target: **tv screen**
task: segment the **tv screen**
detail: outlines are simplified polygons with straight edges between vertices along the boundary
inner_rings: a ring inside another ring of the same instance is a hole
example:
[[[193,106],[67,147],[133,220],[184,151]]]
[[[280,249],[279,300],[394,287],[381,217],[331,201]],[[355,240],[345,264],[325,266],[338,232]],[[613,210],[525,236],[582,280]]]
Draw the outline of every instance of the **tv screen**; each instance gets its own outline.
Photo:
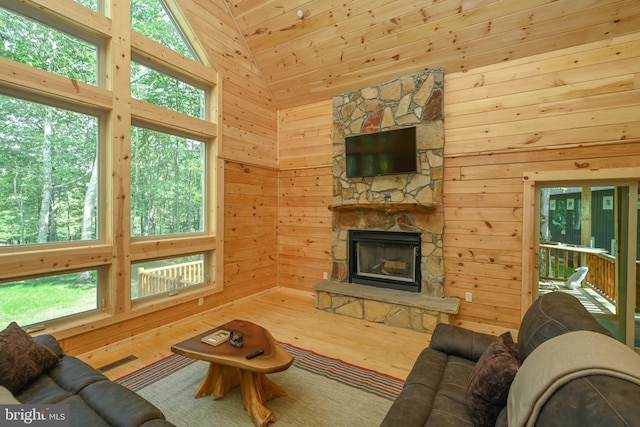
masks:
[[[373,176],[404,173],[413,173],[417,171],[416,144],[416,127],[411,127],[375,133],[350,136],[345,138],[346,170],[348,178],[356,177]]]

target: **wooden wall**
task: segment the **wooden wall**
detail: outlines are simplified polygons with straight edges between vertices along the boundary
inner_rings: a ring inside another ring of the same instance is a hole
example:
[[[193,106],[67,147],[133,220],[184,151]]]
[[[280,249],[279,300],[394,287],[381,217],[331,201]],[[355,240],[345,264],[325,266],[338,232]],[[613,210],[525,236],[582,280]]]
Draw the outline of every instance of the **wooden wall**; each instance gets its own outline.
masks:
[[[471,322],[514,328],[519,325],[521,314],[522,278],[533,273],[522,266],[523,226],[523,172],[582,170],[587,180],[590,170],[627,167],[639,164],[640,156],[640,33],[608,41],[591,44],[446,76],[445,85],[445,250],[446,290],[448,295],[462,297],[466,291],[473,291],[473,303],[463,303],[457,319],[460,323]]]
[[[277,246],[278,174],[277,170],[233,162],[225,161],[224,205],[225,225],[224,264],[224,291],[212,298],[230,302],[277,286]]]
[[[473,292],[473,303],[463,302],[456,323],[493,332],[504,329],[517,329],[521,318],[522,282],[523,274],[532,274],[522,268],[523,244],[523,173],[544,170],[583,170],[586,177],[593,168],[617,168],[640,165],[640,33],[602,42],[598,42],[458,73],[445,73],[445,181],[444,185],[446,294],[463,298],[466,291]],[[331,162],[317,144],[318,136],[330,145],[332,139],[323,131],[331,121],[331,115],[323,102],[281,112],[281,135],[290,135],[291,141],[304,146],[298,152],[281,140],[280,163],[302,172],[315,165],[320,181],[331,176]],[[293,220],[300,228],[313,227],[316,232],[324,226],[317,216],[296,215],[282,207],[295,191],[302,195],[309,190],[309,181],[290,179],[291,189],[281,194],[280,223]],[[280,283],[284,286],[310,289],[317,273],[309,268],[309,275],[303,271]],[[287,248],[297,246],[300,254],[312,249],[313,243],[302,234],[287,239]],[[309,259],[305,265],[329,260],[325,258]],[[313,142],[305,146],[305,135],[313,135]],[[291,177],[295,171],[287,170],[280,175]],[[330,199],[332,189],[326,188],[325,199]],[[290,268],[281,261],[280,271]],[[305,117],[299,121],[283,119]],[[285,249],[281,240],[279,253]]]
[[[330,277],[331,271],[332,214],[328,209],[332,199],[332,145],[331,141],[332,115],[332,100],[294,109],[281,111],[279,115],[279,152],[281,169],[279,183],[279,214],[278,255],[279,285],[305,291],[312,291],[312,286],[322,281],[324,272]]]

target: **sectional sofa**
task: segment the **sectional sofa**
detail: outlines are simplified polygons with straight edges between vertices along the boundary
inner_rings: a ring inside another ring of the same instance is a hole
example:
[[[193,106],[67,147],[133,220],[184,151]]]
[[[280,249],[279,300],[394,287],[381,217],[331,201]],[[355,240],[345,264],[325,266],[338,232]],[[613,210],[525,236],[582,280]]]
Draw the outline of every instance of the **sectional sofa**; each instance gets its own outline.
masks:
[[[89,365],[75,357],[65,354],[56,339],[50,335],[32,337],[25,333],[15,322],[0,332],[0,404],[51,405],[50,409],[63,407],[62,416],[68,416],[69,425],[73,427],[104,427],[108,426],[121,427],[168,427],[174,425],[166,421],[161,411],[145,399],[128,389],[110,380]]]
[[[579,427],[592,426],[623,427],[640,426],[640,356],[633,350],[613,338],[607,329],[600,325],[574,296],[554,291],[537,299],[523,317],[516,344],[508,332],[498,337],[470,331],[453,325],[439,324],[434,331],[430,345],[418,357],[401,393],[391,407],[381,425],[386,427],[535,426]]]

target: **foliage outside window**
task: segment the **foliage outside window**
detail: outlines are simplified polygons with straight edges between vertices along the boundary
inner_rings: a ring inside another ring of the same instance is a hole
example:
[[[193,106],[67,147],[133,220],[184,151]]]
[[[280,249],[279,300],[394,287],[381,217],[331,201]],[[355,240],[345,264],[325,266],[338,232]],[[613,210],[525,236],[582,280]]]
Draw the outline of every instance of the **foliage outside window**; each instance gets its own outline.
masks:
[[[88,8],[93,10],[96,11],[98,10],[98,0],[76,0],[78,3],[83,5]]]
[[[61,75],[88,84],[97,85],[97,47],[91,44],[22,16],[17,15],[0,7],[0,56],[46,71]]]
[[[143,128],[133,127],[132,132],[132,168],[131,233],[133,237],[152,236],[199,232],[204,231],[204,143],[172,135]]]
[[[57,242],[67,242],[97,239],[97,213],[96,208],[98,192],[97,180],[98,174],[97,150],[98,132],[98,121],[96,117],[0,95],[0,151],[2,155],[0,159],[0,245],[18,245]]]
[[[174,23],[169,13],[162,0],[130,0],[131,22],[131,28],[137,32],[193,60],[197,60],[191,48],[185,41],[184,37]]]
[[[131,285],[132,300],[136,300],[163,293],[167,293],[176,292],[182,289],[204,283],[206,275],[205,266],[205,256],[201,254],[197,255],[152,261],[143,262],[132,264],[131,273],[132,280]]]
[[[83,272],[49,276],[0,284],[0,325],[7,326],[10,322],[15,321],[21,326],[35,325],[50,320],[93,311],[98,309],[99,294],[97,283],[97,271],[91,270]]]
[[[170,109],[202,119],[205,119],[204,98],[204,91],[172,77],[149,68],[134,62],[131,62],[131,91],[132,97],[166,108]]]

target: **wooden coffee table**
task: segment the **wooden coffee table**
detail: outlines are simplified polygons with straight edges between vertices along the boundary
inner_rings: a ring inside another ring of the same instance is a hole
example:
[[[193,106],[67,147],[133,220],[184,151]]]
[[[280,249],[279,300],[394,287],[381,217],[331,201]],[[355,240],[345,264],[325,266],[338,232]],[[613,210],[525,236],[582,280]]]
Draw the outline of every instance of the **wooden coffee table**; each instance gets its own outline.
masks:
[[[233,387],[240,384],[243,400],[243,406],[256,426],[265,426],[276,419],[275,414],[265,407],[264,403],[276,397],[286,395],[286,390],[268,379],[265,374],[279,372],[287,369],[293,363],[294,357],[283,349],[267,330],[251,322],[240,320],[234,320],[225,324],[172,346],[172,352],[191,358],[210,362],[208,371],[195,393],[196,398],[209,395],[215,400],[220,399]],[[216,346],[202,343],[201,338],[219,329],[231,330],[244,334],[244,345],[240,348],[236,348],[228,341]],[[245,356],[259,349],[265,350],[263,354],[248,360]]]

